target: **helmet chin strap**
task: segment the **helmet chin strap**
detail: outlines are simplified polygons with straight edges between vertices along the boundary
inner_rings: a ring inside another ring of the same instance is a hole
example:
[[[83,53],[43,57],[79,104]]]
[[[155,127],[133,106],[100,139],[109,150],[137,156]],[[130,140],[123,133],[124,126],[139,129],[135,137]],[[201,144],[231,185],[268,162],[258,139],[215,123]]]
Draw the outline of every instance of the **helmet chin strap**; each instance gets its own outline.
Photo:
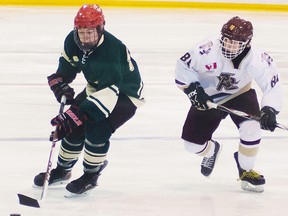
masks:
[[[77,29],[75,27],[73,34],[75,43],[76,43],[80,50],[81,50],[85,53],[89,53],[91,52],[99,46],[104,41],[104,37],[103,32],[102,30],[101,35],[98,39],[97,42],[93,43],[85,43],[81,42],[81,41],[78,35]]]
[[[88,53],[94,50],[97,46],[98,42],[96,44],[88,43],[81,43],[81,49],[84,53]]]

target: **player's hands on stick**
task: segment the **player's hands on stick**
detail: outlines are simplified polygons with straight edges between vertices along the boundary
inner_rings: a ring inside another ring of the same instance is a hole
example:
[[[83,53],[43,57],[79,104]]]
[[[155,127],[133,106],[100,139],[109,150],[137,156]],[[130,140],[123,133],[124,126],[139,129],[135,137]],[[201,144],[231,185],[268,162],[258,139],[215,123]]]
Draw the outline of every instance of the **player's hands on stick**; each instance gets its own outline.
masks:
[[[193,83],[191,83],[188,88],[184,89],[184,93],[187,94],[187,95],[190,100],[192,104],[192,106],[196,107],[196,108],[201,110],[205,110],[209,109],[208,104],[207,106],[207,101],[213,101],[205,92],[203,88],[198,81]]]
[[[272,131],[274,131],[276,127],[276,122],[277,124],[276,117],[277,111],[273,108],[268,106],[264,106],[261,110],[260,115],[260,123],[261,129]]]
[[[56,128],[55,132],[51,134],[50,141],[52,138],[52,141],[57,141],[62,139],[66,136],[71,134],[74,131],[80,127],[84,127],[87,120],[87,116],[80,110],[78,106],[74,105],[72,105],[67,111],[61,114],[60,114],[51,120],[51,122],[52,126],[56,126]]]
[[[74,97],[75,93],[73,88],[71,88],[68,84],[64,82],[62,77],[59,75],[55,73],[47,77],[50,88],[53,92],[59,104],[63,95],[66,96],[66,104],[73,104],[74,102]]]

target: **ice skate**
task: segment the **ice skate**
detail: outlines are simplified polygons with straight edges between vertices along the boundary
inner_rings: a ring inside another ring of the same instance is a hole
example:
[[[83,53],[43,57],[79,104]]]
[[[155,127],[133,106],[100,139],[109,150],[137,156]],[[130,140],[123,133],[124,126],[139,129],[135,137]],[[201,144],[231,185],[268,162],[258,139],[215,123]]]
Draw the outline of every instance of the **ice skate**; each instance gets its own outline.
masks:
[[[254,171],[253,170],[247,171],[241,168],[238,161],[238,152],[235,152],[234,155],[235,161],[236,161],[239,172],[239,179],[237,180],[241,181],[241,188],[246,191],[258,192],[259,193],[263,192],[264,190],[265,179],[263,175],[261,175]]]
[[[68,171],[58,166],[56,168],[51,170],[49,181],[49,186],[53,186],[60,185],[68,183],[68,181],[71,177],[71,172],[70,170]],[[40,173],[34,177],[34,186],[37,187],[43,187],[46,173],[45,172],[41,172],[43,173]]]
[[[201,172],[204,176],[209,177],[213,171],[214,167],[222,147],[218,142],[211,140],[215,145],[214,153],[210,158],[204,157],[201,164]]]
[[[79,178],[75,180],[74,180],[68,184],[67,183],[66,190],[71,193],[69,193],[64,196],[68,198],[75,196],[82,196],[86,195],[93,189],[97,186],[97,181],[100,175],[101,175],[101,171],[107,166],[108,162],[106,159],[102,165],[101,165],[99,170],[98,171],[94,173],[90,173],[86,172]]]

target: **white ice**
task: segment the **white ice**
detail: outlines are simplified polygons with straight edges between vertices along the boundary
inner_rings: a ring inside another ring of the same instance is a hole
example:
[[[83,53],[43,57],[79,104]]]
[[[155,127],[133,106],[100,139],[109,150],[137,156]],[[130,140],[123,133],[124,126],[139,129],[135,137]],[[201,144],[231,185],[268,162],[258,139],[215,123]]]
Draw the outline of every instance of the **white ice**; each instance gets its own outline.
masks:
[[[174,84],[174,70],[176,59],[188,50],[195,43],[210,35],[218,35],[223,23],[233,16],[238,15],[251,21],[254,25],[254,35],[253,44],[265,50],[274,58],[282,75],[283,89],[288,92],[288,77],[287,72],[288,52],[287,29],[288,13],[225,11],[210,11],[186,9],[126,9],[104,8],[106,20],[106,29],[122,40],[129,48],[133,56],[138,62],[145,83],[147,104],[139,109],[135,117],[116,132],[113,136],[108,156],[109,164],[99,179],[99,185],[89,196],[77,199],[64,199],[65,188],[48,190],[47,196],[40,209],[19,205],[17,193],[21,193],[36,199],[40,199],[41,191],[32,187],[33,177],[46,169],[51,144],[47,138],[53,129],[50,125],[50,119],[57,114],[59,105],[47,85],[46,76],[55,72],[65,36],[73,27],[73,19],[78,9],[74,7],[55,8],[51,7],[0,7],[0,159],[0,215],[4,216],[13,213],[19,213],[23,216],[92,216],[189,216],[193,215],[206,216],[242,216],[287,215],[288,187],[288,166],[287,162],[288,148],[288,131],[276,129],[275,133],[263,132],[262,144],[255,169],[264,174],[267,182],[264,193],[258,194],[243,192],[240,188],[236,165],[232,156],[238,145],[238,132],[229,117],[223,121],[214,136],[224,147],[213,174],[208,180],[200,174],[201,158],[188,153],[184,149],[180,136],[183,123],[190,104],[186,97]],[[285,97],[283,110],[278,117],[279,122],[287,125],[288,103]],[[73,171],[73,179],[82,175],[82,162],[80,158]],[[80,75],[72,86],[79,92],[86,83]]]

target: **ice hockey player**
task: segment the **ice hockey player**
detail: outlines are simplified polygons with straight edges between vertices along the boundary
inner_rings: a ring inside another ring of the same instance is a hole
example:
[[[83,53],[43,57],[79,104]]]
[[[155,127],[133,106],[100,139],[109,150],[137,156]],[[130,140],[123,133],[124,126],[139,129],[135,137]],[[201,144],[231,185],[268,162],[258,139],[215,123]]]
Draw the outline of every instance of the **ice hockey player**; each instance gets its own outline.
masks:
[[[112,134],[127,121],[134,116],[136,109],[144,103],[144,99],[142,95],[143,83],[138,68],[137,64],[130,54],[129,50],[120,40],[104,29],[105,21],[102,9],[96,4],[91,5],[87,4],[82,6],[79,10],[74,20],[74,29],[67,36],[65,40],[63,53],[59,59],[59,64],[56,72],[48,77],[48,83],[59,103],[64,94],[67,99],[67,104],[71,105],[67,111],[57,116],[51,120],[51,124],[56,127],[56,140],[61,140],[61,144],[56,168],[52,169],[50,178],[49,185],[53,185],[68,182],[66,189],[73,194],[82,194],[94,188],[97,184],[98,177],[108,163],[106,157],[109,147],[109,141]],[[80,71],[84,74],[87,84],[83,91],[74,98],[74,90],[70,85]],[[71,176],[71,170],[77,161],[79,156],[83,152],[83,160],[84,174],[79,178],[68,183]],[[45,173],[41,173],[34,177],[34,184],[37,186],[43,186],[45,178]]]
[[[182,138],[187,151],[203,157],[201,168],[201,173],[207,177],[211,175],[217,159],[221,150],[221,145],[216,141],[212,139],[213,134],[218,127],[220,123],[228,114],[216,109],[212,109],[208,106],[207,101],[222,104],[229,108],[242,111],[251,114],[261,116],[260,122],[253,120],[248,120],[231,114],[230,117],[238,129],[240,138],[239,142],[238,151],[233,154],[239,171],[239,177],[242,189],[258,192],[263,192],[264,188],[265,180],[264,176],[253,170],[261,139],[261,128],[265,130],[274,131],[276,126],[276,116],[280,111],[282,103],[282,96],[280,78],[278,71],[274,62],[270,55],[251,45],[251,41],[253,36],[253,26],[250,22],[236,16],[223,25],[219,38],[209,38],[197,44],[177,60],[175,72],[175,80],[176,84],[188,97],[192,104],[184,124],[182,134]],[[255,81],[263,93],[261,101],[261,105],[259,105],[256,92],[251,86],[251,81]]]

